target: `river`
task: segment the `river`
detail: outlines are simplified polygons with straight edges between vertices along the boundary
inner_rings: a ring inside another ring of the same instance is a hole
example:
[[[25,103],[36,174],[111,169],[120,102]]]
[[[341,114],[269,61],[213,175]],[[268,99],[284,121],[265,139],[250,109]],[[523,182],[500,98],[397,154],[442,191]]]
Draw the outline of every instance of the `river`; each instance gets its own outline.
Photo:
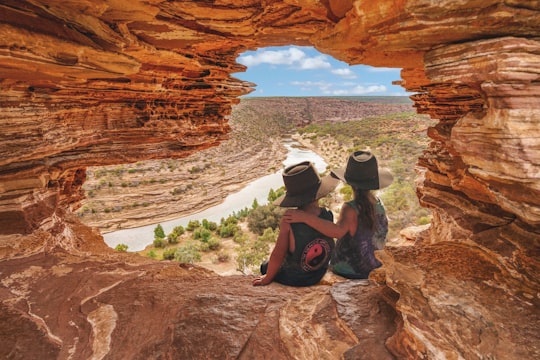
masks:
[[[190,220],[200,220],[205,219],[219,223],[222,218],[225,218],[234,212],[251,207],[255,198],[260,205],[266,204],[268,193],[270,189],[277,189],[283,185],[282,174],[282,170],[273,174],[267,175],[249,183],[241,190],[226,197],[222,203],[199,212],[184,216],[171,220],[160,222],[166,234],[170,233],[174,227],[181,225],[185,227]],[[158,223],[149,225],[111,232],[104,235],[105,242],[112,248],[119,244],[124,244],[128,246],[128,251],[140,251],[153,242],[154,238],[154,230]],[[304,161],[311,161],[319,172],[325,172],[327,164],[319,155],[307,149],[298,147],[298,143],[287,141],[284,144],[288,150],[287,158],[283,161],[283,168]]]

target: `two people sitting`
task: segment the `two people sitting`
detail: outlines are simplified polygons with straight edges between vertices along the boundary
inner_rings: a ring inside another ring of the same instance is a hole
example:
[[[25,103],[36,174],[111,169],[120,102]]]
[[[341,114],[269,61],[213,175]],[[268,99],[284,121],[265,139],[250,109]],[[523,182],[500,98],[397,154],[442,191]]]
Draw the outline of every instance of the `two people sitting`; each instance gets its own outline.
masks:
[[[308,286],[318,283],[325,274],[328,268],[333,272],[344,277],[354,279],[366,279],[372,270],[381,266],[373,252],[384,247],[388,230],[388,222],[383,204],[374,194],[373,190],[384,188],[392,183],[393,177],[389,171],[379,167],[375,156],[370,151],[357,151],[350,155],[346,167],[332,171],[330,175],[320,178],[311,162],[303,162],[286,168],[282,174],[287,193],[273,203],[278,206],[296,208],[287,210],[281,220],[279,236],[269,260],[261,265],[261,276],[253,280],[253,285],[267,285],[273,281],[292,286]],[[343,204],[337,223],[333,222],[333,215],[331,211],[318,205],[318,200],[337,188],[340,179],[352,187],[354,194],[353,200]],[[339,239],[335,244],[333,238]]]

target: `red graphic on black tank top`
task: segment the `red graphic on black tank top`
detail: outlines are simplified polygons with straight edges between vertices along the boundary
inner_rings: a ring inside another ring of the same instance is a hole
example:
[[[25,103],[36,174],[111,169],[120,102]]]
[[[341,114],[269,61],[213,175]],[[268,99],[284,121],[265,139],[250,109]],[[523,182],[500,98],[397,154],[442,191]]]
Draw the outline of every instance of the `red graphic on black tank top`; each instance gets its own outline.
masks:
[[[330,247],[327,240],[321,239],[315,239],[306,245],[302,253],[301,258],[301,266],[304,271],[314,271],[319,269],[327,264],[330,254]]]

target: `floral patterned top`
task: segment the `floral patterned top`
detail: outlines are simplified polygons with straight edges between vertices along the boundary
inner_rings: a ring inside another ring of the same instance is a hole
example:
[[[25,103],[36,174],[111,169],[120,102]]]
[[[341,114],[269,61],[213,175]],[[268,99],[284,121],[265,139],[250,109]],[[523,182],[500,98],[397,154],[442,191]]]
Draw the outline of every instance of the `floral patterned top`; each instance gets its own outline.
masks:
[[[376,219],[375,230],[370,229],[366,225],[359,222],[356,232],[353,237],[348,233],[337,241],[331,260],[330,266],[332,271],[337,274],[347,278],[362,279],[368,278],[369,274],[372,270],[381,266],[381,264],[375,256],[373,251],[383,249],[386,242],[386,237],[388,230],[388,221],[385,209],[381,201],[377,197],[377,201],[375,208]],[[349,201],[346,204],[354,209],[359,215],[359,210],[355,201]]]

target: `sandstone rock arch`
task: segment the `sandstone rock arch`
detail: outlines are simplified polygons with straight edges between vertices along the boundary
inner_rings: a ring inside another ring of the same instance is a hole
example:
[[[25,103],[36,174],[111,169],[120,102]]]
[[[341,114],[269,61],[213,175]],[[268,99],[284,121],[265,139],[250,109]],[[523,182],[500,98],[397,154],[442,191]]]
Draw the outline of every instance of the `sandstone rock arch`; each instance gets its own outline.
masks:
[[[435,217],[430,235],[413,248],[385,252],[386,283],[401,295],[397,305],[402,321],[391,348],[401,357],[433,356],[479,358],[484,354],[501,358],[525,358],[539,351],[532,344],[538,339],[540,208],[540,6],[537,1],[347,1],[259,0],[169,1],[87,1],[7,0],[0,2],[0,122],[0,247],[3,260],[18,257],[25,253],[43,253],[57,246],[69,252],[99,251],[94,235],[69,214],[79,204],[86,166],[120,163],[152,158],[181,157],[213,145],[226,138],[228,129],[226,118],[238,96],[248,92],[251,84],[229,77],[244,68],[234,62],[241,51],[275,45],[310,45],[347,63],[403,68],[401,86],[414,93],[415,109],[440,121],[428,132],[433,141],[420,161],[425,171],[417,191],[422,203],[434,209]]]

